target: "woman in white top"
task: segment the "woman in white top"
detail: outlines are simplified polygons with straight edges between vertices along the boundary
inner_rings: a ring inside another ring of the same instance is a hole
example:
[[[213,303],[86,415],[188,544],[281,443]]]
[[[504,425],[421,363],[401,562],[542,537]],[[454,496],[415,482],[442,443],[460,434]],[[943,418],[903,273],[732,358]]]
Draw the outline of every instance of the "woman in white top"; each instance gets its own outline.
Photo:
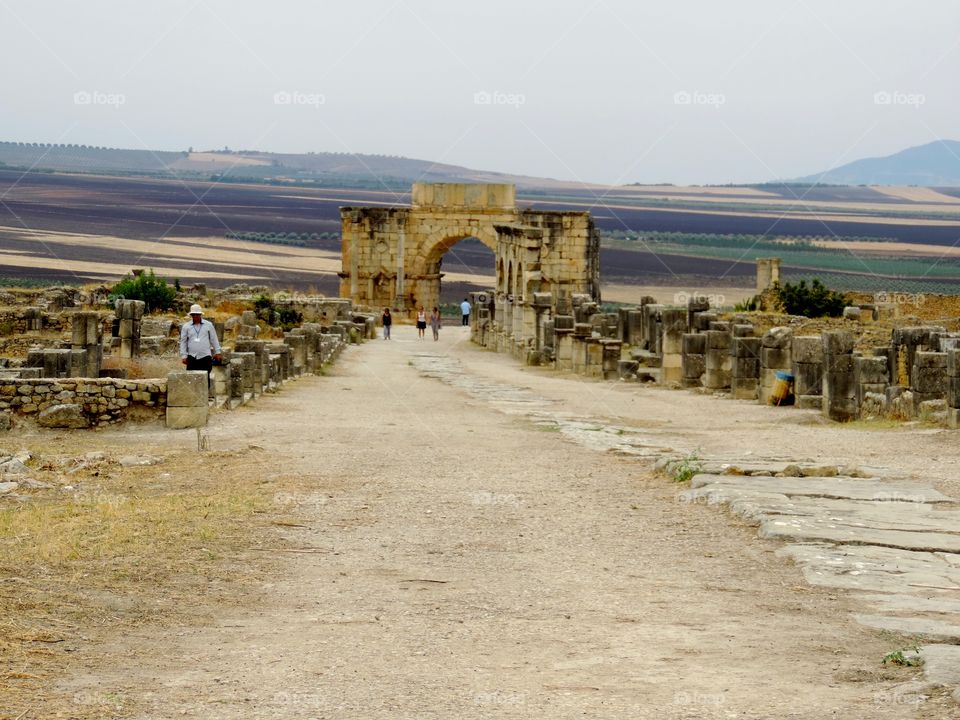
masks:
[[[419,339],[424,339],[427,322],[426,314],[423,307],[419,306],[417,313],[417,318],[416,325]]]

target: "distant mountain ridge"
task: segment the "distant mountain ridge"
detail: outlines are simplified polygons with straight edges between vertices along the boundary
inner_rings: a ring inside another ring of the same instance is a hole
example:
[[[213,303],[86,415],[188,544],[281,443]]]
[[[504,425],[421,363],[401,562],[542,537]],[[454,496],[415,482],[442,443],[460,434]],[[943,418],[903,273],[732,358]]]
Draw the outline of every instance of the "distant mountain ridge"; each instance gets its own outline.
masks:
[[[943,187],[960,186],[960,142],[952,140],[940,140],[909,148],[887,156],[861,159],[821,173],[793,179],[792,182],[829,184],[836,185],[877,185]]]
[[[246,181],[323,186],[352,186],[373,189],[408,189],[411,182],[512,183],[523,189],[553,189],[599,187],[603,186],[481,170],[397,156],[325,152],[290,154],[242,150],[172,151],[135,150],[67,144],[0,142],[0,164],[20,169],[107,174],[161,176],[241,182]]]

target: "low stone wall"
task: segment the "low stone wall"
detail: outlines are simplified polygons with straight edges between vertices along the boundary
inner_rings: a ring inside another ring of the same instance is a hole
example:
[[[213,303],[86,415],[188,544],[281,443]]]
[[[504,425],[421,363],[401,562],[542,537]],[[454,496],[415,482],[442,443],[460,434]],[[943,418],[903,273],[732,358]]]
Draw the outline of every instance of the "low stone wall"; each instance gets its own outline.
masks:
[[[95,427],[123,421],[133,413],[148,419],[162,417],[166,405],[167,379],[126,380],[109,378],[90,379],[70,378],[57,380],[45,379],[16,379],[0,381],[0,413],[6,414],[8,424],[11,416],[34,419],[41,425],[64,427]],[[46,421],[53,408],[74,405],[74,409],[60,411],[69,422]]]

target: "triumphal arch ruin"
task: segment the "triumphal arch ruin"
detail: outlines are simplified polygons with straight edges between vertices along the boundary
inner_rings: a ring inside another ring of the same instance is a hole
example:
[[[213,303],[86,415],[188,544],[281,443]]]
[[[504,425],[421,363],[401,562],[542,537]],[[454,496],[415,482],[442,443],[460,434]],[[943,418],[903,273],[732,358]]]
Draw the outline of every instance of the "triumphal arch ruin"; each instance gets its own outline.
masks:
[[[535,293],[541,306],[549,296],[555,300],[585,294],[599,302],[599,236],[589,212],[560,212],[517,208],[513,184],[450,184],[414,183],[409,207],[341,207],[342,237],[342,265],[340,295],[352,299],[355,304],[377,308],[390,307],[404,315],[421,305],[427,308],[439,305],[442,257],[456,242],[475,236],[495,254],[496,289],[491,301],[502,308],[500,322],[523,323],[523,308],[533,309]]]

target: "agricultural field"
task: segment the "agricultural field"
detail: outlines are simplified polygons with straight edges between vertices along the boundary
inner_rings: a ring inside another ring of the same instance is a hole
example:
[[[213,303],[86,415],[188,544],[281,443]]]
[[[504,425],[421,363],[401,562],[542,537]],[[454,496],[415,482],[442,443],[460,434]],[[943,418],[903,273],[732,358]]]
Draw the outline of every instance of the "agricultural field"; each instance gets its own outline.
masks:
[[[518,204],[534,208],[591,211],[604,237],[600,271],[606,285],[635,286],[752,288],[756,257],[780,256],[786,279],[821,276],[841,289],[897,292],[955,292],[960,285],[960,192],[954,189],[772,186],[689,188],[668,186],[627,186],[615,188],[520,189]],[[239,281],[336,294],[339,282],[339,209],[343,206],[396,206],[409,204],[409,194],[388,189],[313,188],[80,174],[30,173],[0,169],[0,283],[111,282],[135,267],[150,267],[169,279],[225,285]],[[453,247],[444,258],[444,302],[454,301],[465,292],[491,285],[493,255],[477,241],[466,240]]]

